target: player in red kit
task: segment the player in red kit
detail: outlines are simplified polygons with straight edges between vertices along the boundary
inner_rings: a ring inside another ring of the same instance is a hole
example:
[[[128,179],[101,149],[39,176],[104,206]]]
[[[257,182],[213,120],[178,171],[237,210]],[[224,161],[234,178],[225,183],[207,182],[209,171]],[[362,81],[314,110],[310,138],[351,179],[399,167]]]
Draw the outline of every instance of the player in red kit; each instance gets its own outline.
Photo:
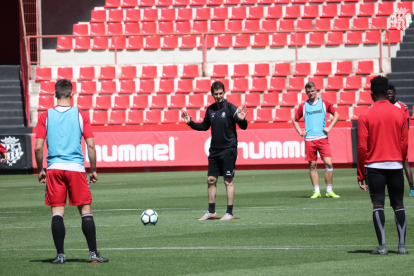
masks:
[[[388,79],[382,76],[377,76],[371,80],[371,93],[374,103],[372,107],[366,110],[359,116],[358,123],[357,170],[358,182],[360,188],[365,191],[369,188],[370,197],[373,204],[373,221],[379,245],[371,254],[379,254],[383,255],[388,254],[385,241],[385,216],[384,212],[385,196],[385,187],[387,186],[388,193],[391,205],[393,209],[399,237],[398,254],[408,254],[405,243],[406,228],[407,222],[403,201],[404,187],[403,165],[407,156],[408,142],[408,132],[406,116],[401,111],[398,107],[389,102],[387,95],[388,87]]]
[[[7,162],[7,149],[5,148],[4,147],[1,143],[0,146],[0,163],[2,163],[6,164]]]
[[[408,130],[410,126],[409,127],[410,117],[408,107],[405,103],[396,100],[396,94],[397,96],[396,90],[393,84],[389,84],[388,86],[388,90],[387,94],[388,96],[388,100],[393,104],[401,109],[401,111],[406,115]],[[405,173],[408,181],[409,182],[410,190],[409,197],[414,197],[414,192],[413,177],[411,169],[408,160],[408,153],[406,159],[404,166]]]

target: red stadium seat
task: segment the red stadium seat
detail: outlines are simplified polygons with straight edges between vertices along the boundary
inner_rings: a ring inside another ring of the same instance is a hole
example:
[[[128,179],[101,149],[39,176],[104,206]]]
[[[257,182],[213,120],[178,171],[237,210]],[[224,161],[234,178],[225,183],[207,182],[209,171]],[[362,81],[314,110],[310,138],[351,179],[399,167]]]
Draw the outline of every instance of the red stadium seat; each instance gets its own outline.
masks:
[[[286,79],[283,77],[273,77],[275,78],[271,78],[270,82],[270,86],[268,90],[271,91],[282,91],[286,89]]]
[[[191,23],[188,21],[182,21],[184,22],[178,21],[180,22],[176,22],[176,33],[191,33]]]
[[[142,72],[141,79],[152,79],[157,78],[157,66],[143,66],[142,68]]]
[[[72,80],[73,78],[73,71],[72,67],[59,67],[57,71],[57,80],[63,79]]]
[[[229,86],[229,79],[223,78],[219,78],[211,80],[214,82],[218,81],[222,82],[225,88],[226,93],[228,91],[230,91]]]
[[[386,29],[388,28],[387,17],[373,17],[371,21],[371,28]]]
[[[155,92],[155,84],[154,80],[141,80],[139,86],[138,94],[139,93],[149,94]]]
[[[312,30],[313,28],[313,24],[312,19],[300,19],[302,20],[297,20],[297,30]]]
[[[257,110],[257,114],[255,122],[266,122],[273,121],[272,108],[258,108]]]
[[[196,87],[194,92],[197,93],[206,93],[211,91],[211,80],[209,79],[199,79],[197,80],[196,81]]]
[[[137,78],[136,66],[123,66],[121,69],[121,73],[120,80],[133,79]]]
[[[174,4],[172,5],[177,6],[186,6],[190,5],[190,0],[174,0]]]
[[[353,19],[353,29],[365,29],[369,28],[369,22],[367,17],[358,17]]]
[[[240,106],[242,105],[241,94],[237,93],[233,93],[231,94],[227,94],[226,96],[226,100],[231,103],[235,105],[236,106]]]
[[[167,80],[163,79],[159,81],[159,91],[156,93],[170,93],[175,92],[174,84],[174,80]]]
[[[89,33],[89,28],[88,24],[73,24],[73,35],[88,35]]]
[[[290,39],[290,43],[289,46],[295,46],[296,43],[298,45],[296,46],[301,46],[306,45],[306,34],[304,33],[296,33],[296,35],[295,37],[295,33],[291,33]]]
[[[343,88],[343,77],[341,76],[334,76],[332,77],[328,77],[328,83],[326,89],[327,90],[339,90]]]
[[[259,0],[258,3],[259,4],[268,4],[269,5],[274,3],[276,1],[272,0]]]
[[[399,30],[390,30],[390,43],[394,44],[395,43],[400,43],[401,41],[401,31]],[[388,43],[388,32],[385,33],[385,38],[383,44]]]
[[[126,48],[126,37],[122,36],[120,37],[112,37],[111,42],[110,48],[108,49],[114,50],[116,45],[116,47],[117,50],[122,50]]]
[[[207,0],[207,5],[218,6],[222,5],[224,1],[225,0]]]
[[[217,43],[216,48],[228,48],[232,47],[232,40],[233,36],[231,35],[222,34],[217,36]]]
[[[377,15],[382,16],[387,16],[392,15],[394,11],[394,6],[393,8],[394,3],[392,2],[381,2],[383,3],[378,3],[378,10]]]
[[[275,113],[275,119],[273,121],[283,122],[284,121],[291,121],[292,119],[291,109],[289,108],[276,108]]]
[[[197,46],[196,36],[192,35],[184,35],[186,36],[182,36],[181,46],[178,48],[183,49],[189,49],[196,48]]]
[[[144,115],[142,110],[132,110],[128,112],[128,119],[126,123],[127,124],[140,124],[144,123]]]
[[[157,96],[152,96],[152,102],[150,108],[157,109],[162,109],[166,107],[167,107],[167,96],[165,95],[155,95]]]
[[[359,5],[359,12],[357,16],[359,17],[364,16],[368,16],[370,17],[374,15],[375,11],[375,4],[373,3],[364,3]]]
[[[331,46],[335,45],[339,45],[343,44],[343,33],[341,32],[328,32],[327,40],[326,45],[330,45]]]
[[[100,94],[113,94],[117,92],[116,89],[116,82],[114,81],[102,81],[101,84],[101,89]]]
[[[348,76],[346,79],[346,85],[344,89],[349,89],[356,90],[362,88],[362,77],[360,76]]]
[[[260,105],[263,107],[274,107],[278,105],[279,105],[279,93],[264,93],[263,96],[263,103]]]
[[[242,20],[229,20],[227,26],[227,31],[230,32],[241,32],[242,30]]]
[[[379,44],[381,39],[380,32],[378,31],[366,31],[365,34],[365,40],[364,44]]]
[[[157,23],[155,22],[143,22],[141,32],[145,34],[153,34],[157,33]]]
[[[207,1],[208,0],[191,0],[191,1],[190,5],[193,6],[202,6],[206,5]]]
[[[54,95],[55,93],[55,82],[43,81],[41,82],[40,83],[40,95]],[[76,91],[75,92],[76,94]]]
[[[94,108],[93,107],[93,97],[91,96],[78,96],[77,99],[77,103],[76,107],[82,110],[86,110]]]
[[[245,94],[245,97],[244,106],[249,107],[253,107],[260,106],[260,93],[252,93],[248,94]]]
[[[164,118],[162,122],[163,123],[175,124],[179,122],[180,122],[181,118],[181,111],[179,110],[168,110],[163,112],[164,114]]]
[[[368,75],[372,73],[373,73],[374,69],[374,62],[372,61],[358,61],[358,66],[357,73],[355,74],[360,75]]]
[[[324,76],[328,76],[328,75],[332,74],[332,63],[330,62],[318,62],[317,64],[315,76],[320,75]]]
[[[175,9],[171,9],[165,8],[167,9],[161,9],[161,14],[159,20],[160,21],[175,21]]]
[[[220,21],[211,21],[210,24],[210,32],[225,32],[226,29],[225,22],[224,20]]]
[[[157,21],[158,19],[158,9],[143,9],[142,17],[141,21],[145,22],[150,21]]]
[[[94,67],[80,67],[80,71],[79,75],[78,80],[90,80],[95,79],[95,71]]]
[[[412,14],[413,12],[413,6],[412,2],[398,2],[397,4],[397,8],[400,9],[405,9],[407,10],[407,14]]]
[[[91,18],[90,22],[93,23],[102,23],[107,21],[106,14],[106,10],[92,10],[91,13]]]
[[[336,110],[338,113],[340,117],[339,119],[340,121],[344,121],[348,120],[350,116],[349,111],[349,107],[347,106],[338,106],[336,109]]]
[[[242,20],[247,18],[247,16],[246,7],[233,7],[231,10],[231,15],[230,19],[235,20]]]
[[[287,90],[290,91],[300,91],[304,89],[304,83],[305,79],[302,77],[290,77],[289,80],[289,85]]]
[[[213,68],[213,72],[212,77],[216,78],[220,78],[227,77],[229,75],[228,72],[228,65],[226,64],[215,64]]]
[[[371,88],[371,84],[370,81],[375,77],[377,76],[373,75],[371,76],[366,76],[365,81],[365,85],[364,89],[369,89]]]
[[[338,14],[338,12],[337,5],[322,5],[322,14],[319,16],[322,18],[328,17],[329,18],[333,18],[337,16]]]
[[[116,79],[115,67],[109,66],[105,66],[101,67],[101,68],[99,80],[109,80]]]
[[[344,91],[339,93],[339,100],[338,105],[352,105],[356,103],[356,100],[355,91]]]
[[[143,47],[143,36],[130,36],[128,40],[128,44],[127,49],[135,50],[136,49],[142,49]]]
[[[110,115],[111,119],[110,119],[108,124],[113,125],[121,125],[126,123],[126,111],[117,110],[115,111],[113,110]]]
[[[269,19],[279,19],[283,17],[283,15],[282,6],[269,6],[266,18]]]
[[[73,49],[73,41],[72,37],[58,37],[57,40],[57,46],[56,50],[59,51],[69,51]]]
[[[356,15],[356,4],[344,4],[340,6],[340,12],[339,17],[352,17]]]
[[[121,6],[121,0],[105,0],[105,6],[103,7],[108,8],[117,8]]]
[[[181,9],[177,9],[177,17],[176,21],[188,21],[193,20],[192,9],[190,8],[179,8]]]
[[[136,92],[136,82],[132,80],[128,80],[130,81],[121,81],[120,84],[120,90],[119,94],[132,94]]]
[[[141,21],[141,13],[140,9],[127,9],[125,13],[125,22],[135,22]]]
[[[159,22],[158,25],[158,33],[163,33],[165,34],[170,33],[174,33],[174,22]]]
[[[161,110],[149,110],[145,112],[145,117],[144,124],[157,124],[161,122]]]
[[[255,34],[254,37],[254,42],[252,46],[253,47],[264,47],[269,46],[269,34]]]
[[[255,5],[257,2],[257,0],[241,0],[241,5]]]
[[[99,96],[95,98],[97,99],[96,100],[95,109],[101,109],[106,110],[111,108],[112,107],[111,100],[111,96]]]
[[[210,94],[208,94],[207,97],[207,106],[211,106],[210,105],[215,103],[215,101],[212,95]],[[205,115],[205,111],[204,114],[202,115]],[[200,116],[201,118],[201,113]],[[204,116],[203,117],[204,119]]]
[[[225,20],[229,18],[228,13],[228,8],[226,7],[221,7],[217,8],[214,8],[213,11],[213,16],[212,20]],[[221,1],[223,0],[219,0]]]
[[[105,24],[101,23],[94,23],[90,24],[90,34],[93,35],[102,35],[106,34]]]
[[[188,102],[188,108],[200,108],[205,106],[204,101],[204,95],[198,94],[200,95],[189,95]]]
[[[164,65],[162,71],[163,69],[161,78],[174,78],[178,77],[177,69],[177,65]]]
[[[104,50],[108,49],[108,37],[94,37],[93,39],[92,50]]]
[[[303,18],[315,18],[319,17],[319,5],[311,5],[307,6],[304,6],[304,13],[302,17]]]
[[[334,19],[334,29],[349,29],[350,27],[349,18],[336,18],[338,19]]]
[[[273,47],[283,47],[287,45],[287,33],[277,33],[272,35],[272,41],[270,46]]]
[[[355,106],[353,109],[353,118],[352,116],[351,120],[358,120],[359,117],[362,112],[369,108],[368,106]]]
[[[137,6],[142,7],[151,7],[156,5],[156,1],[154,0],[139,0],[139,5]]]
[[[130,97],[128,96],[115,96],[114,99],[114,105],[113,109],[126,109],[130,107]]]
[[[37,67],[36,70],[36,77],[35,81],[47,81],[51,80],[52,76],[51,68],[45,68]]]
[[[324,78],[322,77],[309,77],[308,80],[310,82],[314,82],[315,86],[317,90],[320,90],[324,88]]]
[[[38,109],[36,110],[48,110],[50,108],[54,107],[54,97],[50,96],[46,97],[40,96],[39,99]]]
[[[324,30],[331,29],[331,20],[329,19],[316,19],[315,22],[315,30]]]
[[[224,0],[224,5],[236,5],[240,4],[241,0]]]
[[[115,22],[123,22],[124,18],[123,17],[123,10],[120,10],[117,9],[113,10],[108,10],[108,22],[114,23]]]
[[[286,6],[285,9],[285,14],[284,18],[291,18],[295,19],[300,17],[301,13],[300,12],[300,6]]]
[[[311,46],[320,46],[325,44],[325,37],[323,32],[310,32],[309,35],[309,43],[306,45]]]
[[[214,35],[207,35],[206,38],[206,47],[209,48],[213,48],[214,46]],[[200,40],[198,48],[202,48],[203,42],[202,36],[201,38],[200,36]]]
[[[132,105],[131,109],[144,109],[149,107],[148,96],[146,95],[138,95],[133,97]]]
[[[121,7],[137,7],[138,5],[138,0],[123,0],[122,3]]]
[[[337,69],[335,75],[348,75],[352,74],[353,71],[352,66],[352,61],[338,61],[337,64]]]
[[[237,78],[233,79],[233,89],[230,91],[235,92],[242,92],[249,91],[249,88],[248,79],[242,78]]]
[[[108,124],[108,111],[93,111],[93,115],[92,118],[93,118],[91,122],[92,125],[103,125]]]
[[[324,99],[328,100],[333,104],[337,104],[337,92],[322,92],[321,94],[321,98]],[[302,100],[303,102],[303,98],[302,96]]]
[[[198,77],[198,66],[196,65],[184,65],[183,68],[183,76],[182,74],[181,78],[194,78]]]
[[[186,96],[184,94],[180,94],[178,95],[171,95],[169,108],[181,108],[186,107]]]
[[[174,5],[173,4],[173,0],[158,0],[157,3],[156,7],[157,6],[166,7]]]
[[[260,20],[246,20],[245,23],[244,31],[251,32],[255,32],[260,31]]]
[[[235,64],[234,67],[234,69],[232,77],[245,77],[250,75],[249,72],[249,65],[247,64]]]
[[[193,109],[187,109],[186,111],[188,115],[193,121],[198,122],[203,121],[204,116],[203,118],[200,119],[202,120],[197,120],[197,110]],[[181,112],[179,112],[179,117],[180,115],[179,122],[179,123],[183,124],[185,123],[182,118],[181,116]]]
[[[280,20],[279,23],[279,31],[291,31],[295,29],[294,24],[295,20],[291,20],[287,19],[288,20]]]
[[[262,31],[276,31],[277,29],[277,20],[263,20],[262,23]]]
[[[310,63],[304,62],[300,63],[296,63],[295,69],[294,76],[307,76],[311,74],[311,70]]]
[[[247,18],[248,19],[262,19],[264,16],[264,10],[263,6],[252,6],[254,7],[249,7],[249,12]]]
[[[193,33],[204,33],[208,32],[208,22],[206,21],[194,21],[193,26]]]
[[[291,74],[290,69],[290,63],[276,63],[275,66],[275,71],[273,75],[274,76],[287,76]]]
[[[373,101],[371,95],[371,91],[360,91],[359,94],[359,99],[357,103],[357,105],[369,105],[373,104]]]
[[[194,20],[210,20],[211,18],[211,13],[210,8],[197,8],[196,10],[196,14]]]
[[[256,77],[260,77],[269,76],[270,74],[270,67],[268,63],[262,63],[260,64],[255,64],[254,68],[254,72],[252,76]]]
[[[252,89],[251,87],[250,91],[261,91],[259,92],[267,91],[268,89],[268,83],[267,78],[252,78]]]

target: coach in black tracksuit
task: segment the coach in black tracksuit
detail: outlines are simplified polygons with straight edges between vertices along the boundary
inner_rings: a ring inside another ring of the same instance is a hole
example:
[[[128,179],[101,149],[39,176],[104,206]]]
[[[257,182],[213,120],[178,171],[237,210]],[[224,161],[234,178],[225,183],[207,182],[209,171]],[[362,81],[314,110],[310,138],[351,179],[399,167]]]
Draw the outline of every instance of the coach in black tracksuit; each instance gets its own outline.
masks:
[[[215,210],[216,184],[219,176],[223,176],[226,187],[227,195],[227,209],[226,213],[220,220],[230,220],[234,219],[232,209],[233,209],[234,191],[233,180],[235,169],[235,164],[237,157],[237,141],[236,122],[243,131],[247,128],[247,122],[245,119],[248,112],[245,106],[240,110],[234,105],[228,102],[224,98],[225,90],[224,83],[217,81],[211,85],[211,90],[215,103],[208,107],[204,119],[202,123],[196,123],[191,120],[186,111],[181,112],[184,120],[192,129],[200,131],[207,131],[211,126],[211,143],[209,151],[208,163],[208,185],[209,209],[205,215],[199,220],[216,219],[217,217]]]

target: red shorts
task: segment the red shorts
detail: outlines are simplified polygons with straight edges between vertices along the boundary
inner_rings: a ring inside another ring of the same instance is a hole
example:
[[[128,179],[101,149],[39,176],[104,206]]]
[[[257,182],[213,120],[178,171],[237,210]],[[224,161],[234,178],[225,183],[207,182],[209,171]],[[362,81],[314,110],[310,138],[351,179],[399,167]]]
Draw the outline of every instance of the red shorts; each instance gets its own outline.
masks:
[[[316,161],[318,157],[317,154],[318,150],[320,152],[319,153],[322,158],[327,157],[332,157],[332,155],[328,138],[323,138],[325,139],[321,139],[310,141],[305,141],[305,156],[306,154],[305,160],[308,161]]]
[[[86,174],[83,172],[67,171],[55,169],[47,170],[47,175],[45,197],[45,204],[53,207],[60,206],[65,206],[67,202],[67,191],[69,191],[69,205],[76,206],[90,204],[92,203],[92,197]]]

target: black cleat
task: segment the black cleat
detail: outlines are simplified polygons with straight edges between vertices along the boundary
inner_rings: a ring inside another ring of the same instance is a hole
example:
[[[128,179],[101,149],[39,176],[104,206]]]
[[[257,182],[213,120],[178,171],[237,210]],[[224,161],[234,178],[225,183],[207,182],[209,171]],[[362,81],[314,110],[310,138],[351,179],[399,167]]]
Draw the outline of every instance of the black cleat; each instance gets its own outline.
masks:
[[[57,256],[56,259],[51,263],[56,264],[65,264],[65,257],[61,257]]]
[[[385,244],[383,245],[379,245],[375,250],[370,253],[370,254],[379,255],[387,255],[388,253],[388,251]]]
[[[406,248],[406,245],[402,243],[399,243],[398,247],[398,251],[397,254],[408,254],[408,252]]]
[[[100,255],[100,253],[95,253],[97,254],[90,255],[89,258],[89,262],[92,263],[98,263],[109,262],[109,259],[105,258]]]

